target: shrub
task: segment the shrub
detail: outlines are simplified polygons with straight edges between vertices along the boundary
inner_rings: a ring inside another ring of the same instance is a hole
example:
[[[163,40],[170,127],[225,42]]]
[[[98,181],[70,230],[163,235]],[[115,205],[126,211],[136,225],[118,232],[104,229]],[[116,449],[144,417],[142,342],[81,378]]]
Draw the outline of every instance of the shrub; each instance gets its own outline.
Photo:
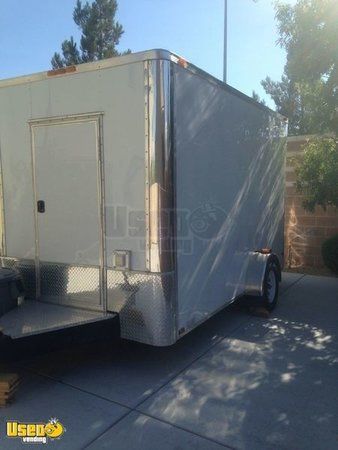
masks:
[[[326,240],[322,245],[322,254],[325,265],[336,274],[338,275],[338,234],[337,234],[332,237]]]
[[[304,195],[303,207],[313,213],[316,205],[321,205],[325,210],[327,206],[338,207],[338,141],[333,138],[325,138],[323,139],[317,139],[309,143],[304,146],[304,157],[296,169],[297,180],[296,183],[297,190]]]

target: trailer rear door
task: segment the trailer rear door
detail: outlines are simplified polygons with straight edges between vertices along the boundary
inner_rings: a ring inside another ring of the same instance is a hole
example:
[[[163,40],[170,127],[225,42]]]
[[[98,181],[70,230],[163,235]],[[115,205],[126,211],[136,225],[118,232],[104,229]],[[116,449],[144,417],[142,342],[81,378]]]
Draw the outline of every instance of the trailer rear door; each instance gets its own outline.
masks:
[[[98,115],[43,120],[31,123],[36,207],[36,255],[38,263],[37,291],[39,296],[62,303],[72,303],[77,300],[96,306],[102,303],[100,292],[103,255],[102,236],[102,205],[100,161],[100,121]]]

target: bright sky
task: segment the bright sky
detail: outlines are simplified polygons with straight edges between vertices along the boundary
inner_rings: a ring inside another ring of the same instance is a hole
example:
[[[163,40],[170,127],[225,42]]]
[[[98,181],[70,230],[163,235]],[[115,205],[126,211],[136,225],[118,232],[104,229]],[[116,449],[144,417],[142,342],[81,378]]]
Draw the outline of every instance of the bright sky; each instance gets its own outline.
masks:
[[[119,8],[117,17],[125,29],[120,45],[120,51],[129,48],[134,52],[153,48],[165,48],[185,57],[189,61],[217,77],[222,79],[223,69],[223,34],[224,0],[118,0]],[[72,19],[75,0],[0,0],[0,78],[6,78],[50,69],[50,60],[55,50],[59,50],[62,40],[72,35],[78,37],[79,33]],[[275,79],[280,79],[285,61],[285,54],[276,44],[277,35],[272,0],[228,0],[228,83],[250,96],[254,89],[264,98],[265,94],[259,82],[268,75]],[[274,104],[267,98],[269,105]],[[288,0],[290,4],[296,0]]]

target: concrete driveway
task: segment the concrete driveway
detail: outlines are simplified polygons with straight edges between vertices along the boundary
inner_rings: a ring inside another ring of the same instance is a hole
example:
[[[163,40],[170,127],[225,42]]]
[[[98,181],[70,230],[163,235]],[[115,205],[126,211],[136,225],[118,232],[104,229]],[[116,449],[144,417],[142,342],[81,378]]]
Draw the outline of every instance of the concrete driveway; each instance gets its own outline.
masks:
[[[235,306],[223,311],[169,349],[153,348],[126,342],[117,343],[114,349],[94,348],[84,354],[83,350],[58,352],[16,367],[24,376],[24,382],[14,403],[5,409],[0,409],[0,449],[23,449],[21,440],[4,438],[6,420],[47,422],[50,417],[57,417],[67,429],[60,440],[49,441],[48,447],[67,449],[167,450],[172,449],[288,449],[338,449],[338,279],[285,273],[281,289],[280,305],[270,319],[263,319],[247,315],[243,309]]]

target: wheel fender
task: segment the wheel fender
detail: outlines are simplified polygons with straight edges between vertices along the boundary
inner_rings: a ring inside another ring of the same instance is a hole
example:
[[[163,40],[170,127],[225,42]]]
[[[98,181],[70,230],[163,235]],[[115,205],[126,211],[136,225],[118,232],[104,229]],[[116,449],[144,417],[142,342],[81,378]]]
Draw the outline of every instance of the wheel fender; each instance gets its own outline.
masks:
[[[276,265],[277,269],[278,277],[278,281],[281,282],[282,278],[282,273],[281,264],[279,259],[277,255],[273,253],[271,253],[269,258],[267,262],[268,263],[272,262],[273,263]]]
[[[277,255],[273,253],[263,253],[256,251],[258,252],[250,252],[249,259],[246,272],[245,285],[245,295],[258,296],[263,295],[263,287],[266,270],[269,263],[272,262],[276,265],[278,273],[278,281],[281,282],[281,265],[279,259]]]

